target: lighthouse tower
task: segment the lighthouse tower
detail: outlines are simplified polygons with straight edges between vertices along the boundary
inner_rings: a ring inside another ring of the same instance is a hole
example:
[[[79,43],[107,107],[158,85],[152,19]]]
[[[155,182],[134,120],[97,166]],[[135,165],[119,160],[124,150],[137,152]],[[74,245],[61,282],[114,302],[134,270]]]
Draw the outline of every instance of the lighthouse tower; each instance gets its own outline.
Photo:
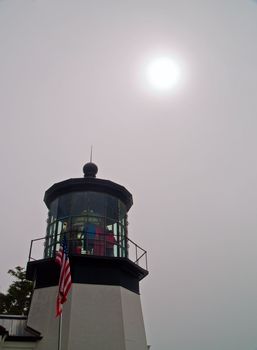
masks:
[[[128,219],[127,214],[133,203],[132,195],[126,188],[111,181],[97,178],[97,166],[92,163],[88,163],[83,167],[84,177],[69,179],[55,184],[46,191],[44,201],[48,209],[47,230],[47,235],[43,239],[38,238],[32,241],[27,268],[27,278],[34,282],[34,290],[27,325],[41,333],[42,339],[36,347],[40,350],[58,350],[58,340],[61,340],[61,350],[146,350],[147,346],[140,298],[139,283],[148,273],[147,268],[146,251],[128,238]],[[61,326],[55,315],[55,307],[58,290],[58,285],[60,269],[55,262],[55,256],[60,246],[60,241],[64,234],[67,238],[72,280],[72,287],[67,300],[63,307],[63,314]],[[38,257],[41,246],[42,255]],[[60,331],[61,339],[57,339]]]

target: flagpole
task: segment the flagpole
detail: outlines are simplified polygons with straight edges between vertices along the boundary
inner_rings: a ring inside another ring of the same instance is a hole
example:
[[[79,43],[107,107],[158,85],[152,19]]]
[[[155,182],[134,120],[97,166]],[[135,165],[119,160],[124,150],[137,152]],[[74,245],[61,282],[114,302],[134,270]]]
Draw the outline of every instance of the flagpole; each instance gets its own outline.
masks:
[[[67,243],[65,234],[60,243],[60,249],[56,254],[55,261],[59,264],[61,268],[59,280],[59,288],[56,303],[56,315],[59,316],[59,320],[58,341],[58,350],[61,350],[62,346],[62,319],[63,305],[65,301],[66,303],[68,293],[71,287],[72,282],[71,281],[71,276],[69,260]]]
[[[59,323],[58,338],[58,350],[61,350],[62,342],[62,312],[59,317]]]

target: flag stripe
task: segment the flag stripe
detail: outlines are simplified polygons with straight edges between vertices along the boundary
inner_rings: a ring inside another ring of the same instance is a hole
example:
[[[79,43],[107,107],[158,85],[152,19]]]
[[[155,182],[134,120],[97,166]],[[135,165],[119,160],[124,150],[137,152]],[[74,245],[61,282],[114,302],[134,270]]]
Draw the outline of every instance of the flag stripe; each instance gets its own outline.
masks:
[[[71,278],[70,265],[69,261],[67,244],[65,235],[64,235],[60,243],[60,248],[58,252],[56,253],[56,257],[55,261],[61,268],[59,280],[59,286],[56,304],[56,316],[57,316],[61,315],[62,311],[62,307],[63,303],[67,300],[67,296],[71,287],[72,283]]]

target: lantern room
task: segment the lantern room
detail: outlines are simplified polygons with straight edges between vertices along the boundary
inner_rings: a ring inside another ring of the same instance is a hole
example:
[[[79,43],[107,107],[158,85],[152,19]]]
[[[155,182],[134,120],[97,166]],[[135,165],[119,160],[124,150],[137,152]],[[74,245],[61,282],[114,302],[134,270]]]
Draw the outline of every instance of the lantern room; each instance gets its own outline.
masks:
[[[127,257],[128,253],[127,236],[128,236],[127,227],[127,213],[133,203],[132,196],[124,187],[110,181],[96,178],[97,166],[92,163],[88,163],[83,168],[84,174],[84,178],[70,179],[56,184],[47,190],[45,194],[44,200],[49,210],[48,212],[47,229],[44,252],[44,258],[48,258],[53,257],[58,248],[62,235],[66,235],[69,251],[69,255],[85,255],[119,257]]]

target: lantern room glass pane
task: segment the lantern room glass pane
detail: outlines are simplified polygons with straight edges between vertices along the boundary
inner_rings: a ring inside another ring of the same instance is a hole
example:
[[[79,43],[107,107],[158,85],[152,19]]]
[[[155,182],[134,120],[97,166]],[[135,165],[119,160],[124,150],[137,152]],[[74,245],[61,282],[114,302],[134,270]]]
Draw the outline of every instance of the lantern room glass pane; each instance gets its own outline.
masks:
[[[54,222],[55,221],[57,217],[58,203],[58,199],[56,199],[51,203],[50,208],[48,215],[48,224],[50,224]]]
[[[58,209],[57,214],[58,212],[58,218],[61,218],[65,217],[70,216],[71,210],[71,206],[73,194],[72,193],[68,193],[68,194],[63,195],[59,197]]]

